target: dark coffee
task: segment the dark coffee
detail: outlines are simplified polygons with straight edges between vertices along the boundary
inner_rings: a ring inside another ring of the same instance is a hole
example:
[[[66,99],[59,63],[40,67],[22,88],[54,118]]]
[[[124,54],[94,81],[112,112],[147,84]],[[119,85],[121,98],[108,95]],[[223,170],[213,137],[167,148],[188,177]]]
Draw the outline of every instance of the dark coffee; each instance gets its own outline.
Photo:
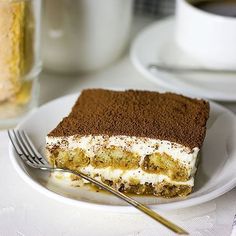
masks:
[[[205,0],[200,1],[192,1],[194,6],[195,6],[198,8],[211,13],[219,15],[232,17],[236,17],[236,0]]]

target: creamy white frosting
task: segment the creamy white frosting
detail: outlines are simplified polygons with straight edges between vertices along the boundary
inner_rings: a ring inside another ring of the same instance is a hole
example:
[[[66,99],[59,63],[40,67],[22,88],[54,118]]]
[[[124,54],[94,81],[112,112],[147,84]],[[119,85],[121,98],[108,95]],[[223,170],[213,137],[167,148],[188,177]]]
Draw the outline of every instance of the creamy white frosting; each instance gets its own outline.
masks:
[[[175,160],[177,160],[182,164],[188,169],[189,173],[194,174],[195,170],[195,165],[199,149],[198,147],[191,149],[182,145],[172,142],[164,140],[146,138],[138,137],[140,138],[120,135],[121,136],[100,136],[102,135],[93,136],[91,135],[83,136],[73,135],[75,136],[63,137],[55,137],[47,136],[46,141],[48,148],[52,148],[55,145],[59,146],[62,149],[71,149],[80,148],[85,152],[87,156],[92,157],[96,154],[99,148],[104,147],[108,148],[113,146],[122,148],[128,151],[137,153],[141,158],[141,163],[145,156],[158,152],[159,153],[165,153],[170,156]]]
[[[95,168],[91,165],[89,165],[79,170],[82,172],[98,180],[99,181],[101,181],[101,177],[105,178],[107,180],[111,180],[111,181],[115,180],[120,179],[125,182],[129,183],[132,179],[139,180],[140,184],[150,183],[153,184],[157,184],[163,182],[161,181],[165,181],[171,184],[180,185],[184,185],[193,186],[194,184],[194,178],[192,177],[187,181],[183,182],[175,181],[171,180],[168,176],[159,174],[152,174],[145,172],[140,168],[134,170],[130,170],[112,169],[110,167],[106,168]],[[58,172],[55,174],[66,178],[70,177],[71,174]]]
[[[96,168],[91,165],[89,165],[81,169],[81,171],[95,177],[97,174],[100,175],[106,179],[111,180],[115,180],[121,177],[123,181],[130,182],[131,179],[135,179],[140,181],[140,184],[150,183],[155,184],[159,183],[165,180],[167,182],[173,184],[181,184],[193,186],[194,185],[194,181],[193,176],[190,180],[183,182],[172,181],[168,176],[159,174],[151,174],[144,171],[140,168],[132,170],[127,170],[115,169],[115,170],[109,167],[107,168]]]

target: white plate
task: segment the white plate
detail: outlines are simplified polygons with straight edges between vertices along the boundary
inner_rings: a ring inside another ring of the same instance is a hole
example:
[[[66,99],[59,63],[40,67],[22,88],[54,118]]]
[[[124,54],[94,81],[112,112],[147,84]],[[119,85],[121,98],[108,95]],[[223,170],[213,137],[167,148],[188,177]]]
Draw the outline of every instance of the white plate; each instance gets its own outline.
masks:
[[[219,105],[211,102],[211,109],[210,118],[208,124],[207,136],[202,149],[200,166],[197,174],[195,191],[186,198],[165,199],[154,197],[148,197],[140,196],[136,197],[139,201],[150,205],[155,209],[174,209],[187,207],[208,201],[219,196],[233,188],[236,184],[236,120],[233,113]],[[59,181],[52,181],[48,173],[29,168],[23,165],[14,151],[11,145],[9,147],[11,160],[16,170],[23,179],[34,188],[40,192],[48,196],[65,203],[81,206],[119,212],[131,212],[136,210],[132,207],[128,206],[122,201],[110,194],[101,192],[97,193],[87,188],[81,187],[77,188],[69,186]],[[63,117],[68,114],[78,95],[79,94],[63,97],[46,104],[30,115],[17,127],[26,130],[38,149],[42,150],[45,144],[45,137],[50,130],[54,128]]]
[[[148,27],[142,32],[138,36],[132,44],[130,56],[134,65],[146,78],[163,87],[170,90],[198,97],[203,97],[214,100],[225,101],[236,101],[236,74],[230,75],[214,74],[208,75],[210,74],[175,74],[147,69],[148,64],[159,63],[180,66],[200,67],[204,67],[204,66],[182,51],[174,42],[174,18],[172,17],[157,22]]]

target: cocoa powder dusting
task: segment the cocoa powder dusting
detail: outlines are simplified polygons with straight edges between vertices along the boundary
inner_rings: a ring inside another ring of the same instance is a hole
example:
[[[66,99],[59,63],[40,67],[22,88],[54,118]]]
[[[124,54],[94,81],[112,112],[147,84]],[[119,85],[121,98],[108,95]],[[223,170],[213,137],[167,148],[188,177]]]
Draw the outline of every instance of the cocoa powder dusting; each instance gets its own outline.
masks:
[[[203,100],[192,99],[184,96],[171,93],[163,93],[144,91],[136,91],[132,90],[124,91],[114,91],[99,89],[89,89],[83,91],[73,107],[71,113],[60,122],[56,128],[49,133],[49,136],[55,136],[86,135],[121,135],[151,138],[165,140],[178,143],[191,148],[197,147],[201,147],[205,136],[206,128],[206,123],[209,116],[209,103]]]

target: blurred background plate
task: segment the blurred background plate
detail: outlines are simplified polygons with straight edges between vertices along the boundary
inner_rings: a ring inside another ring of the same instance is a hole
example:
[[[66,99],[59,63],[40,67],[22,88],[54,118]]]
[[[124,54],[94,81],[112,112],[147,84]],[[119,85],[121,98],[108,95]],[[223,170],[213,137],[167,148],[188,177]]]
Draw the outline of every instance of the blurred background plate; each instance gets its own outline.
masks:
[[[132,61],[134,65],[144,76],[147,79],[166,89],[191,96],[200,97],[221,101],[236,101],[236,74],[219,74],[215,73],[209,74],[203,73],[175,74],[162,71],[148,69],[148,64],[163,64],[179,66],[196,67],[204,68],[204,66],[189,55],[182,51],[176,44],[174,40],[174,25],[175,27],[174,17],[170,17],[160,20],[148,27],[137,36],[132,45],[130,55]]]

